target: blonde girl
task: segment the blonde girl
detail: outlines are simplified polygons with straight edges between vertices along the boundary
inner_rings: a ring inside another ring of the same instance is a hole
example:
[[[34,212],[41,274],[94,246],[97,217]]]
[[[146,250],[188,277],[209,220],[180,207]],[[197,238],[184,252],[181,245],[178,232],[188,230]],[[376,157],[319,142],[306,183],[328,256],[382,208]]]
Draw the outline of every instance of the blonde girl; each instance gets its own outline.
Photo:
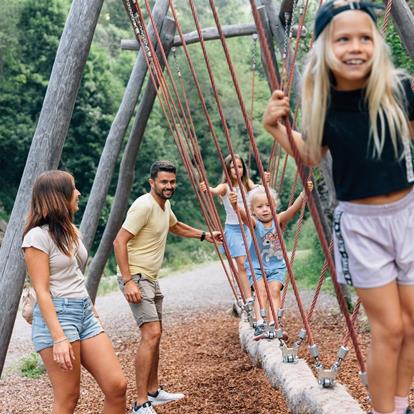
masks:
[[[293,131],[293,137],[303,162],[316,166],[329,148],[333,159],[333,178],[339,204],[335,212],[334,233],[336,270],[339,281],[354,286],[368,316],[371,328],[372,339],[368,359],[368,380],[374,413],[404,414],[409,412],[408,395],[414,371],[414,197],[413,184],[414,178],[411,145],[414,123],[414,96],[408,79],[394,68],[390,58],[389,50],[376,26],[375,4],[367,2],[336,0],[325,3],[318,12],[315,24],[315,42],[304,73],[302,97],[303,140],[301,134]],[[288,153],[292,154],[285,127],[279,121],[289,113],[289,104],[282,91],[274,91],[264,115],[264,126]]]
[[[46,171],[37,178],[33,188],[31,205],[25,230],[22,247],[28,272],[37,297],[37,303],[34,309],[32,325],[32,338],[35,349],[40,355],[45,365],[52,385],[54,397],[52,413],[57,414],[69,414],[75,411],[80,392],[80,383],[81,363],[97,381],[105,396],[103,414],[124,414],[126,403],[126,380],[111,344],[94,312],[92,303],[89,297],[81,270],[87,259],[87,252],[72,221],[74,213],[78,210],[79,191],[76,189],[74,179],[69,173],[61,171]]]
[[[264,187],[260,187],[249,195],[249,201],[251,213],[250,219],[243,207],[240,207],[237,202],[237,195],[234,191],[230,193],[230,201],[234,210],[239,211],[243,222],[247,224],[250,220],[253,227],[259,248],[259,252],[257,252],[253,242],[250,246],[250,255],[252,259],[255,277],[257,282],[256,301],[255,299],[254,307],[257,318],[254,336],[256,340],[264,337],[265,333],[265,327],[264,320],[260,318],[260,307],[257,297],[259,296],[263,301],[266,314],[269,318],[269,325],[274,324],[273,316],[270,310],[269,300],[267,294],[264,280],[261,270],[258,254],[260,255],[269,289],[270,293],[270,299],[276,312],[280,306],[280,293],[285,283],[286,265],[281,248],[281,246],[273,220],[271,206]],[[305,196],[303,190],[288,209],[277,214],[276,217],[280,226],[285,226],[295,215],[300,210]],[[278,197],[275,190],[270,189],[270,193],[276,209],[278,205]],[[253,275],[246,261],[246,266],[249,283],[253,287]],[[311,180],[309,184],[310,191],[313,188]]]

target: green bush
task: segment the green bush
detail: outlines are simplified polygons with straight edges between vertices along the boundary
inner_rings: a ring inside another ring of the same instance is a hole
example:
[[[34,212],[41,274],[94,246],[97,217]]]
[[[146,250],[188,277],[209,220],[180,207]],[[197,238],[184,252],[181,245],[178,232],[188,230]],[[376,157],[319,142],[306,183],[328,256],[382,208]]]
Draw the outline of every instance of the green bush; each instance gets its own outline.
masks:
[[[40,357],[37,353],[33,352],[28,356],[22,359],[20,365],[20,371],[23,376],[34,379],[38,378],[46,372],[46,370]]]

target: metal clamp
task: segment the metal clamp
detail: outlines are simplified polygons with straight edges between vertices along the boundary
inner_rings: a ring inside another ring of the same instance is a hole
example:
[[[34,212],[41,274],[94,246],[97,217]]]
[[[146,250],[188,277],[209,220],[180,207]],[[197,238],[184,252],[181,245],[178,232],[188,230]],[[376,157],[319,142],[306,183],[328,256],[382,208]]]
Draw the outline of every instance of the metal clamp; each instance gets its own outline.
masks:
[[[318,381],[319,385],[323,388],[331,388],[335,387],[337,370],[333,369],[334,368],[329,369],[325,369],[321,367],[317,369],[318,373]]]
[[[366,370],[365,372],[359,372],[359,377],[362,384],[367,388],[368,388],[368,378]]]
[[[297,363],[299,358],[298,357],[298,348],[299,347],[295,346],[291,348],[287,347],[287,345],[283,343],[283,345],[281,345],[283,362],[286,363]]]

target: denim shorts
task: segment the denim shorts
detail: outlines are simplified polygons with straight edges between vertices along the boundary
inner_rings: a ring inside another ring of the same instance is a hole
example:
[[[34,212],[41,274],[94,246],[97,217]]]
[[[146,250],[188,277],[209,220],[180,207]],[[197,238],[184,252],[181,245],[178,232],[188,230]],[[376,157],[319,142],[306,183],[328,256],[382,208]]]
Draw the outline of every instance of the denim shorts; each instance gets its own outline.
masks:
[[[282,290],[285,283],[286,269],[287,271],[286,267],[282,267],[284,268],[279,268],[273,269],[266,274],[266,278],[268,283],[275,281],[280,282],[282,285]],[[259,269],[254,269],[255,271],[255,276],[257,281],[260,281],[262,278],[261,270]],[[253,286],[253,278],[249,270],[248,273],[248,278],[250,286]]]
[[[59,322],[62,329],[69,342],[82,341],[104,332],[103,328],[93,312],[93,305],[89,297],[80,299],[53,297],[52,299]],[[53,339],[46,323],[41,314],[38,304],[34,307],[32,327],[32,339],[36,352],[53,346]]]
[[[161,292],[158,280],[154,281],[146,278],[145,275],[140,274],[136,274],[131,277],[137,285],[141,292],[142,298],[141,302],[137,304],[128,302],[138,327],[141,327],[144,323],[162,321],[162,305],[164,296]],[[121,275],[118,275],[118,281],[120,289],[124,294],[124,286]]]
[[[236,258],[234,257],[246,256],[246,248],[243,240],[241,228],[239,224],[225,224],[225,228],[224,233],[225,239],[230,252],[231,257]],[[251,241],[251,237],[250,232],[247,225],[243,225],[244,230],[247,242],[249,248]],[[224,253],[224,248],[221,246],[221,252]]]

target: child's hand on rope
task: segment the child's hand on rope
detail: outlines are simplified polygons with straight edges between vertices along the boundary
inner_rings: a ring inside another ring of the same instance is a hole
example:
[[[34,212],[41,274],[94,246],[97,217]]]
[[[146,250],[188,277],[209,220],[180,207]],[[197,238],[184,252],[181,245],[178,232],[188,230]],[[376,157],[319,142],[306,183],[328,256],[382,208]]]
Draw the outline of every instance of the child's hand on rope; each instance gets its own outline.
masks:
[[[284,92],[280,90],[275,90],[272,94],[265,111],[263,117],[263,124],[266,130],[271,133],[273,129],[278,127],[281,118],[288,116],[290,109],[289,102],[289,98],[285,96]]]
[[[311,192],[313,191],[313,184],[312,180],[308,180],[307,183],[307,187],[310,193]],[[302,199],[306,200],[307,198],[305,190],[304,189],[301,193],[301,195]]]
[[[204,181],[203,181],[199,183],[199,187],[201,192],[205,192],[207,191],[207,187]]]
[[[235,209],[236,211],[237,207],[237,193],[235,192],[229,192],[229,200],[234,210]]]
[[[265,171],[264,174],[264,182],[269,185],[271,180],[271,177],[270,172]]]

